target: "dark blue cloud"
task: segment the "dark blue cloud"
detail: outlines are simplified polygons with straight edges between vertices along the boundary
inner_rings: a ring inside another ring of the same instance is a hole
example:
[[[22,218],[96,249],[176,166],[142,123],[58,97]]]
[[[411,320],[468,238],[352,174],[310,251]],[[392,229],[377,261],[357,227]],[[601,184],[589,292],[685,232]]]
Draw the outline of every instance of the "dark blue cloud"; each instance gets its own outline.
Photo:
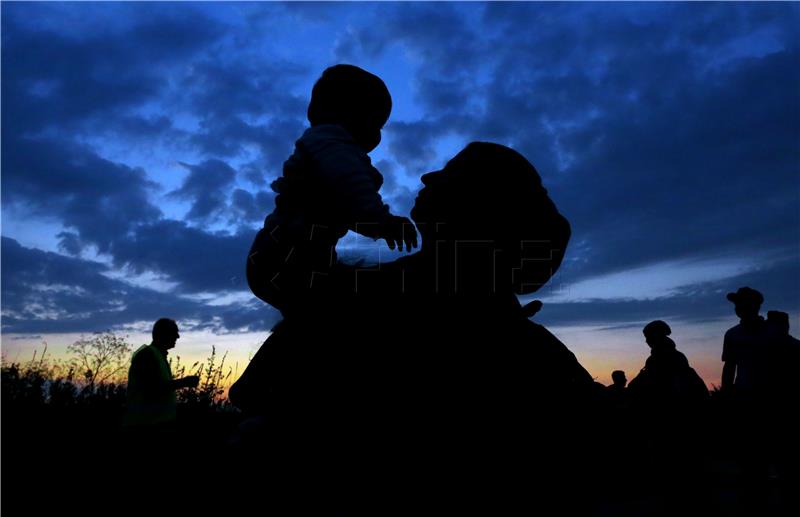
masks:
[[[64,244],[70,251],[77,251],[80,244],[94,244],[102,253],[113,253],[113,242],[126,234],[139,224],[154,221],[161,216],[161,210],[150,201],[150,192],[155,186],[146,176],[143,170],[108,161],[83,146],[60,140],[23,138],[13,134],[2,139],[2,200],[4,205],[23,206],[36,216],[60,222],[65,226],[77,230],[77,234],[68,236],[69,242]]]
[[[213,156],[209,138],[226,145],[238,141],[233,151],[216,154],[237,154],[246,142],[258,145],[262,177],[275,176],[277,156],[291,152],[292,133],[299,134],[300,122],[278,117],[262,122],[244,123],[241,117],[289,113],[298,103],[265,60],[243,68],[240,62],[209,61],[209,49],[222,44],[224,24],[192,8],[176,11],[144,6],[123,23],[116,23],[109,6],[86,11],[88,16],[111,16],[107,30],[69,33],[69,26],[32,22],[31,14],[54,15],[46,6],[3,4],[3,109],[2,174],[3,204],[66,227],[57,236],[61,251],[77,257],[89,245],[110,258],[115,268],[134,273],[156,273],[177,284],[174,294],[164,295],[108,279],[106,266],[25,248],[4,237],[3,262],[4,331],[51,330],[91,330],[175,312],[237,329],[263,319],[264,305],[231,307],[220,315],[198,303],[178,297],[178,293],[240,291],[246,289],[243,278],[244,259],[254,232],[246,229],[236,234],[207,232],[167,218],[153,200],[157,187],[143,170],[104,158],[100,148],[83,143],[83,137],[200,145],[199,149]],[[271,206],[271,196],[264,191],[251,196],[249,204],[238,194],[231,199],[236,172],[228,163],[212,158],[191,166],[188,178],[174,194],[192,202],[187,219],[203,223],[220,213],[229,219],[238,214],[249,224],[262,219]],[[181,111],[200,114],[200,131],[193,133],[175,126]],[[58,314],[52,321],[37,313]],[[292,65],[282,77],[292,77]],[[64,285],[54,290],[38,286]],[[159,112],[163,103],[169,110]]]
[[[396,112],[387,124],[379,168],[387,178],[382,193],[396,212],[406,213],[416,194],[409,188],[420,173],[439,168],[457,141],[490,140],[516,147],[537,166],[551,195],[573,225],[573,240],[559,281],[567,282],[664,261],[709,256],[759,257],[780,253],[799,263],[800,193],[797,143],[800,139],[800,6],[789,4],[427,4],[321,5],[2,4],[2,203],[59,225],[59,250],[78,258],[90,246],[107,255],[113,267],[138,273],[156,273],[177,284],[171,299],[181,307],[186,293],[230,293],[244,290],[244,258],[256,227],[274,205],[269,186],[304,128],[308,85],[318,74],[319,55],[374,68],[401,53],[411,76],[392,83],[409,89],[420,115],[413,119]],[[75,285],[89,284],[94,294],[125,287],[103,277],[100,265],[10,245],[12,251],[32,264],[56,264],[79,279],[53,291],[39,289],[30,272],[27,283],[9,285],[4,264],[3,295],[20,315],[3,320],[23,329],[25,320],[56,330],[59,322],[42,319],[24,307],[78,314],[98,313],[100,321],[119,321],[113,305],[90,305]],[[553,322],[616,321],[656,314],[710,318],[726,313],[716,290],[735,287],[702,285],[664,300],[548,305]],[[191,163],[189,177],[174,193],[191,204],[186,221],[168,219],[155,197],[158,187],[144,170],[105,153],[104,142],[178,150],[169,160]],[[270,47],[269,31],[278,25],[311,33],[326,28],[316,54],[297,60]],[[782,266],[767,262],[756,276],[730,280],[763,287],[785,308],[797,307],[797,289],[780,279],[797,277]],[[203,314],[201,304],[184,309],[218,326],[244,327],[255,307],[243,306]],[[156,305],[145,290],[128,304],[127,318],[150,317]],[[209,231],[210,222],[229,226],[228,231]]]
[[[380,192],[385,203],[389,204],[393,213],[400,215],[408,215],[416,197],[416,191],[399,182],[398,178],[401,174],[393,162],[388,160],[380,160],[374,164],[381,173],[385,179]]]
[[[227,56],[214,57],[196,64],[186,76],[182,77],[177,102],[199,117],[199,129],[190,139],[206,155],[224,158],[240,156],[248,145],[257,147],[261,153],[265,164],[275,171],[291,151],[293,141],[301,134],[305,121],[306,98],[295,95],[292,90],[297,80],[306,76],[308,71],[293,64],[284,62],[272,62],[263,58],[251,61],[249,56],[232,60]]]
[[[75,256],[80,256],[85,246],[78,233],[65,231],[57,234],[56,236],[59,240],[59,249],[68,255]]]
[[[65,144],[19,139],[2,154],[3,204],[24,206],[37,216],[56,220],[71,230],[59,233],[61,250],[78,255],[88,244],[110,256],[117,267],[128,267],[137,273],[152,272],[165,275],[178,284],[180,292],[234,291],[247,289],[243,277],[245,257],[256,231],[246,226],[237,234],[213,233],[189,226],[186,222],[165,219],[160,209],[151,200],[150,192],[153,186],[142,171],[104,160],[85,148]],[[193,168],[179,193],[193,201],[188,219],[202,220],[222,210],[227,218],[241,210],[241,203],[230,208],[226,188],[236,173],[222,162],[209,161]],[[261,192],[256,195],[246,214],[249,224],[262,219],[271,208],[271,193]]]
[[[137,273],[156,272],[167,276],[170,280],[178,283],[177,292],[195,293],[199,292],[222,293],[247,290],[244,276],[246,256],[256,232],[250,229],[232,235],[226,232],[213,233],[189,225],[182,221],[162,219],[156,222],[138,227],[135,232],[114,241],[114,263],[120,267],[128,267]]]
[[[190,101],[199,113],[214,117],[221,117],[269,113],[285,117],[295,117],[299,114],[303,116],[305,109],[305,101],[295,96],[291,91],[293,81],[306,75],[309,71],[295,64],[284,62],[274,62],[262,58],[257,61],[250,61],[248,57],[213,56],[194,64],[189,74],[183,77],[181,84],[182,91],[189,94]]]
[[[134,271],[173,275],[181,292],[244,289],[241,269],[252,235],[216,233],[190,228],[182,221],[167,220],[153,198],[157,187],[143,170],[103,158],[99,148],[82,142],[82,136],[193,143],[205,154],[236,155],[246,143],[256,144],[261,154],[251,165],[247,178],[265,183],[280,172],[279,164],[290,152],[294,134],[300,134],[301,124],[294,119],[272,118],[264,122],[247,124],[239,117],[286,113],[298,107],[286,83],[299,74],[295,65],[285,65],[282,76],[266,59],[244,66],[245,60],[225,62],[222,50],[207,52],[223,41],[223,24],[194,9],[178,12],[143,7],[132,20],[108,30],[95,30],[87,34],[71,34],[55,26],[42,29],[27,17],[29,6],[3,7],[3,115],[2,170],[3,204],[28,210],[33,216],[63,225],[67,229],[58,234],[60,250],[76,256],[89,245],[110,256],[114,264]],[[189,168],[191,173],[175,195],[191,202],[188,220],[202,223],[217,216],[251,224],[262,219],[271,208],[271,195],[262,191],[251,196],[250,204],[240,194],[231,200],[236,173],[229,163],[212,157]],[[173,120],[182,110],[199,114],[201,130],[193,133],[176,127]],[[152,104],[168,103],[173,110],[149,115],[138,113]],[[185,82],[172,85],[173,70],[189,69],[176,75]],[[196,266],[182,269],[181,262],[193,256]],[[222,276],[209,282],[209,271],[219,271]],[[30,5],[35,12],[53,13]],[[207,56],[216,54],[217,64]]]
[[[189,170],[189,174],[185,179],[182,186],[169,194],[181,199],[192,201],[192,205],[186,217],[190,221],[204,222],[223,211],[227,206],[227,194],[236,177],[236,171],[220,160],[209,160],[196,165],[181,163],[182,166]]]
[[[543,309],[534,318],[543,324],[561,325],[582,325],[587,324],[606,325],[623,324],[633,321],[644,322],[660,319],[685,323],[699,323],[722,318],[736,319],[732,304],[726,299],[726,294],[744,286],[749,286],[761,291],[765,299],[761,312],[765,315],[767,310],[780,310],[794,314],[800,313],[800,301],[796,294],[800,288],[800,262],[794,259],[784,259],[770,265],[719,281],[705,282],[677,289],[669,295],[648,300],[591,300],[573,303],[545,303]]]
[[[339,60],[373,58],[385,52],[392,44],[405,44],[416,58],[426,64],[426,71],[431,74],[451,77],[466,74],[478,65],[483,45],[480,26],[474,27],[465,14],[479,12],[483,7],[479,5],[423,4],[410,5],[387,5],[375,10],[371,17],[349,33],[350,38],[343,38],[335,52]]]
[[[256,331],[270,328],[276,319],[276,313],[259,301],[228,306],[213,307],[172,294],[135,286],[105,276],[110,270],[100,263],[67,257],[54,253],[23,247],[15,240],[2,237],[2,312],[4,333],[62,332],[91,332],[117,328],[136,321],[153,321],[162,317],[201,322],[200,328],[211,328],[217,331]],[[195,328],[186,325],[187,331]]]
[[[569,176],[557,188],[577,233],[592,241],[593,251],[591,273],[625,268],[661,259],[715,251],[755,251],[796,245],[795,229],[800,225],[800,216],[792,209],[800,198],[797,181],[800,168],[794,156],[800,128],[800,100],[796,94],[800,86],[800,53],[783,51],[760,58],[745,59],[725,71],[702,78],[703,90],[696,81],[672,82],[669,102],[639,103],[627,113],[621,109],[595,123],[597,143],[575,146],[571,152],[580,158],[565,173]],[[588,129],[576,141],[583,144]],[[569,136],[562,141],[569,150]]]
[[[263,221],[267,214],[271,212],[274,207],[274,193],[270,191],[259,191],[255,195],[242,189],[237,189],[232,193],[231,205],[231,209],[233,213],[233,217],[232,221],[238,221],[259,222]]]
[[[412,122],[399,121],[390,123],[387,127],[386,131],[389,149],[396,161],[410,173],[417,176],[421,173],[429,171],[437,156],[435,149],[436,139],[442,135],[440,126],[426,120]]]
[[[224,34],[222,24],[191,9],[184,9],[181,13],[153,12],[161,15],[147,17],[143,11],[120,31],[95,30],[72,34],[53,28],[39,28],[25,19],[39,8],[23,4],[5,4],[3,8],[3,52],[2,73],[4,80],[2,95],[4,108],[2,115],[4,128],[13,127],[16,133],[26,134],[47,129],[58,131],[78,131],[81,123],[101,117],[107,126],[115,127],[116,117],[123,116],[123,124],[129,123],[130,110],[156,98],[168,85],[167,70],[206,49]],[[88,6],[76,6],[76,10],[88,9]]]
[[[432,6],[404,6],[404,16],[391,18],[384,29],[364,28],[353,41],[361,45],[350,53],[368,55],[387,51],[374,42],[384,30],[419,58],[415,79],[416,95],[429,112],[418,121],[391,122],[387,128],[391,155],[409,171],[421,171],[431,160],[437,140],[454,133],[468,140],[493,140],[516,147],[538,167],[549,190],[573,224],[574,245],[569,255],[584,266],[572,268],[572,280],[660,261],[713,252],[737,254],[785,248],[797,248],[796,228],[800,225],[800,214],[792,208],[800,199],[797,180],[800,170],[796,149],[800,131],[800,56],[796,26],[800,19],[798,6],[754,5],[645,5],[622,9],[596,4],[487,4],[481,17],[483,34],[477,38],[468,17],[481,11],[467,7],[446,20],[429,16],[419,29],[408,21],[426,14]],[[576,250],[583,250],[589,257],[575,257]]]

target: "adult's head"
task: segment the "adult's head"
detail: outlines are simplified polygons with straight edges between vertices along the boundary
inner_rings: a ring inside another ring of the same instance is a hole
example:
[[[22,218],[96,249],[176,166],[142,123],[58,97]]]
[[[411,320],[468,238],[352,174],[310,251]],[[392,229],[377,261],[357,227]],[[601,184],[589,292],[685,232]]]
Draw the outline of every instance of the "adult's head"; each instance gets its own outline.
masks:
[[[671,329],[667,323],[661,320],[656,320],[649,323],[643,328],[643,332],[646,341],[649,346],[654,349],[666,343],[673,343],[668,337],[671,333]]]
[[[378,77],[356,66],[345,64],[339,64],[326,69],[313,87],[311,99],[307,112],[308,119],[312,126],[323,124],[337,124],[343,126],[368,153],[380,143],[381,137],[380,131],[387,121],[391,112],[392,102],[390,94],[384,82]]]
[[[465,248],[486,243],[486,248],[494,254],[491,258],[495,266],[493,273],[496,292],[512,291],[518,294],[533,293],[551,278],[561,263],[570,235],[570,226],[549,197],[534,166],[519,153],[507,147],[495,143],[473,142],[451,159],[442,170],[429,173],[422,177],[424,187],[419,193],[411,213],[422,237],[422,253],[439,253],[442,244]],[[464,260],[458,258],[458,268],[463,265]]]
[[[767,322],[774,326],[778,330],[781,335],[788,335],[790,330],[790,324],[789,317],[788,313],[781,311],[774,310],[770,310],[767,314]]]
[[[624,371],[620,370],[616,370],[612,372],[612,380],[614,385],[623,387],[627,384],[627,380]]]
[[[162,318],[155,322],[152,331],[152,339],[153,345],[163,350],[168,350],[174,347],[177,340],[180,337],[177,324],[174,320],[167,318]]]
[[[741,287],[734,293],[727,293],[727,299],[735,304],[735,314],[743,321],[748,321],[756,319],[759,314],[760,308],[764,300],[763,296],[759,291],[746,287]]]

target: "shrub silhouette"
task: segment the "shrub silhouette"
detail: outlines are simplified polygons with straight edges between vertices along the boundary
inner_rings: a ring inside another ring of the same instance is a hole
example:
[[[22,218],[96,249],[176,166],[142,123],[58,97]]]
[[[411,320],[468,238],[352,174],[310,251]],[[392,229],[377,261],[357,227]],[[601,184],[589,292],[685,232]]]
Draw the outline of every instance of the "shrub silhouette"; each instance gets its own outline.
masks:
[[[67,351],[72,357],[70,365],[83,375],[86,384],[93,392],[95,384],[102,384],[108,382],[122,382],[126,374],[133,346],[125,340],[127,336],[123,337],[118,336],[111,331],[95,334],[89,339],[83,338],[68,346]]]
[[[217,364],[218,359],[215,346],[212,346],[212,352],[204,362],[195,362],[189,369],[190,375],[196,375],[201,378],[198,387],[179,390],[177,394],[179,409],[188,410],[193,412],[202,411],[235,411],[234,407],[228,402],[226,393],[233,376],[233,371],[232,367],[225,368],[225,363],[227,356],[227,352],[224,353]],[[180,364],[180,356],[176,356],[176,360],[174,364],[169,360],[172,371],[175,378],[183,377],[186,373],[186,367]]]
[[[48,352],[46,342],[42,354],[35,350],[31,359],[26,362],[10,362],[4,355],[0,363],[0,375],[2,379],[2,401],[4,405],[29,411],[38,408],[81,408],[91,411],[117,414],[124,410],[127,384],[127,373],[132,345],[112,332],[98,333],[89,339],[81,339],[66,348],[69,356],[66,360],[54,359]],[[233,368],[225,365],[227,352],[220,358],[216,352],[216,347],[212,347],[211,353],[203,362],[197,361],[187,370],[200,377],[199,387],[180,390],[178,394],[179,410],[194,412],[237,411],[227,401],[227,390],[234,374]],[[183,377],[187,369],[177,355],[175,363],[169,358],[174,377]]]

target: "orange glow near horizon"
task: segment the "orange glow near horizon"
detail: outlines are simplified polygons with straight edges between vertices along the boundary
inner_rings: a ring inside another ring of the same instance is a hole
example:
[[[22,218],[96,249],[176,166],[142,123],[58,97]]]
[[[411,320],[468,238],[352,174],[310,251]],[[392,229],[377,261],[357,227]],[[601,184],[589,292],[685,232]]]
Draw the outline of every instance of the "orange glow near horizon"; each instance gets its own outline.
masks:
[[[210,332],[182,332],[175,348],[168,352],[174,369],[178,362],[185,368],[184,375],[190,375],[207,362],[212,352],[212,347],[216,348],[216,365],[219,366],[223,356],[227,353],[223,369],[226,375],[230,370],[230,375],[223,384],[227,388],[242,372],[269,333],[265,332],[241,334],[217,335]],[[27,363],[34,359],[40,361],[46,349],[46,360],[64,363],[70,358],[66,347],[82,338],[90,338],[91,334],[68,333],[70,334],[47,334],[36,336],[2,335],[2,354],[4,362]],[[127,334],[121,332],[116,335],[125,336],[134,351],[142,345],[151,343],[150,334],[134,333]]]
[[[644,366],[646,360],[649,355],[649,348],[645,341],[640,327],[610,329],[598,326],[583,326],[563,327],[553,326],[548,329],[568,346],[582,364],[598,382],[607,385],[611,384],[611,373],[615,370],[624,370],[628,381],[634,378]],[[675,340],[678,350],[685,354],[690,364],[704,380],[709,388],[720,384],[722,366],[721,357],[723,337],[726,330],[735,324],[726,320],[712,322],[679,325],[673,324],[671,337]]]
[[[598,382],[607,385],[611,383],[611,371],[624,370],[629,381],[635,377],[644,365],[650,352],[639,327],[612,329],[596,326],[577,326],[561,327],[553,325],[547,328],[571,349],[582,364]],[[208,332],[185,331],[170,354],[174,364],[180,357],[180,364],[186,367],[185,376],[197,370],[189,368],[196,363],[204,364],[211,354],[212,346],[216,346],[217,366],[227,351],[224,370],[231,373],[226,386],[239,376],[269,334],[265,332],[218,335]],[[681,325],[674,324],[672,337],[676,342],[678,349],[686,355],[691,365],[705,381],[709,388],[720,383],[722,364],[720,359],[724,332],[736,322],[726,321]],[[37,336],[26,336],[2,334],[2,352],[4,361],[26,363],[35,355],[39,359],[47,343],[47,358],[64,361],[67,357],[67,346],[83,337],[90,337],[90,334],[52,334]],[[150,342],[149,333],[131,333],[126,336],[133,349]]]

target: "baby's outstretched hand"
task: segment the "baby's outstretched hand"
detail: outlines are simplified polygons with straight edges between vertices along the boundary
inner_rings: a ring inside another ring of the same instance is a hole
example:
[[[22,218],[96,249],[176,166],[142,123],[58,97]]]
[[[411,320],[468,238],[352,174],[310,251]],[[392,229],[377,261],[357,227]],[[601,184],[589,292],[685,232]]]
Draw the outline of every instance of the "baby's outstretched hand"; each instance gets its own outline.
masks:
[[[401,252],[403,249],[403,245],[405,242],[406,251],[410,251],[413,248],[417,247],[417,235],[415,227],[409,218],[391,215],[383,225],[381,237],[385,239],[389,248],[393,250],[396,248]]]

